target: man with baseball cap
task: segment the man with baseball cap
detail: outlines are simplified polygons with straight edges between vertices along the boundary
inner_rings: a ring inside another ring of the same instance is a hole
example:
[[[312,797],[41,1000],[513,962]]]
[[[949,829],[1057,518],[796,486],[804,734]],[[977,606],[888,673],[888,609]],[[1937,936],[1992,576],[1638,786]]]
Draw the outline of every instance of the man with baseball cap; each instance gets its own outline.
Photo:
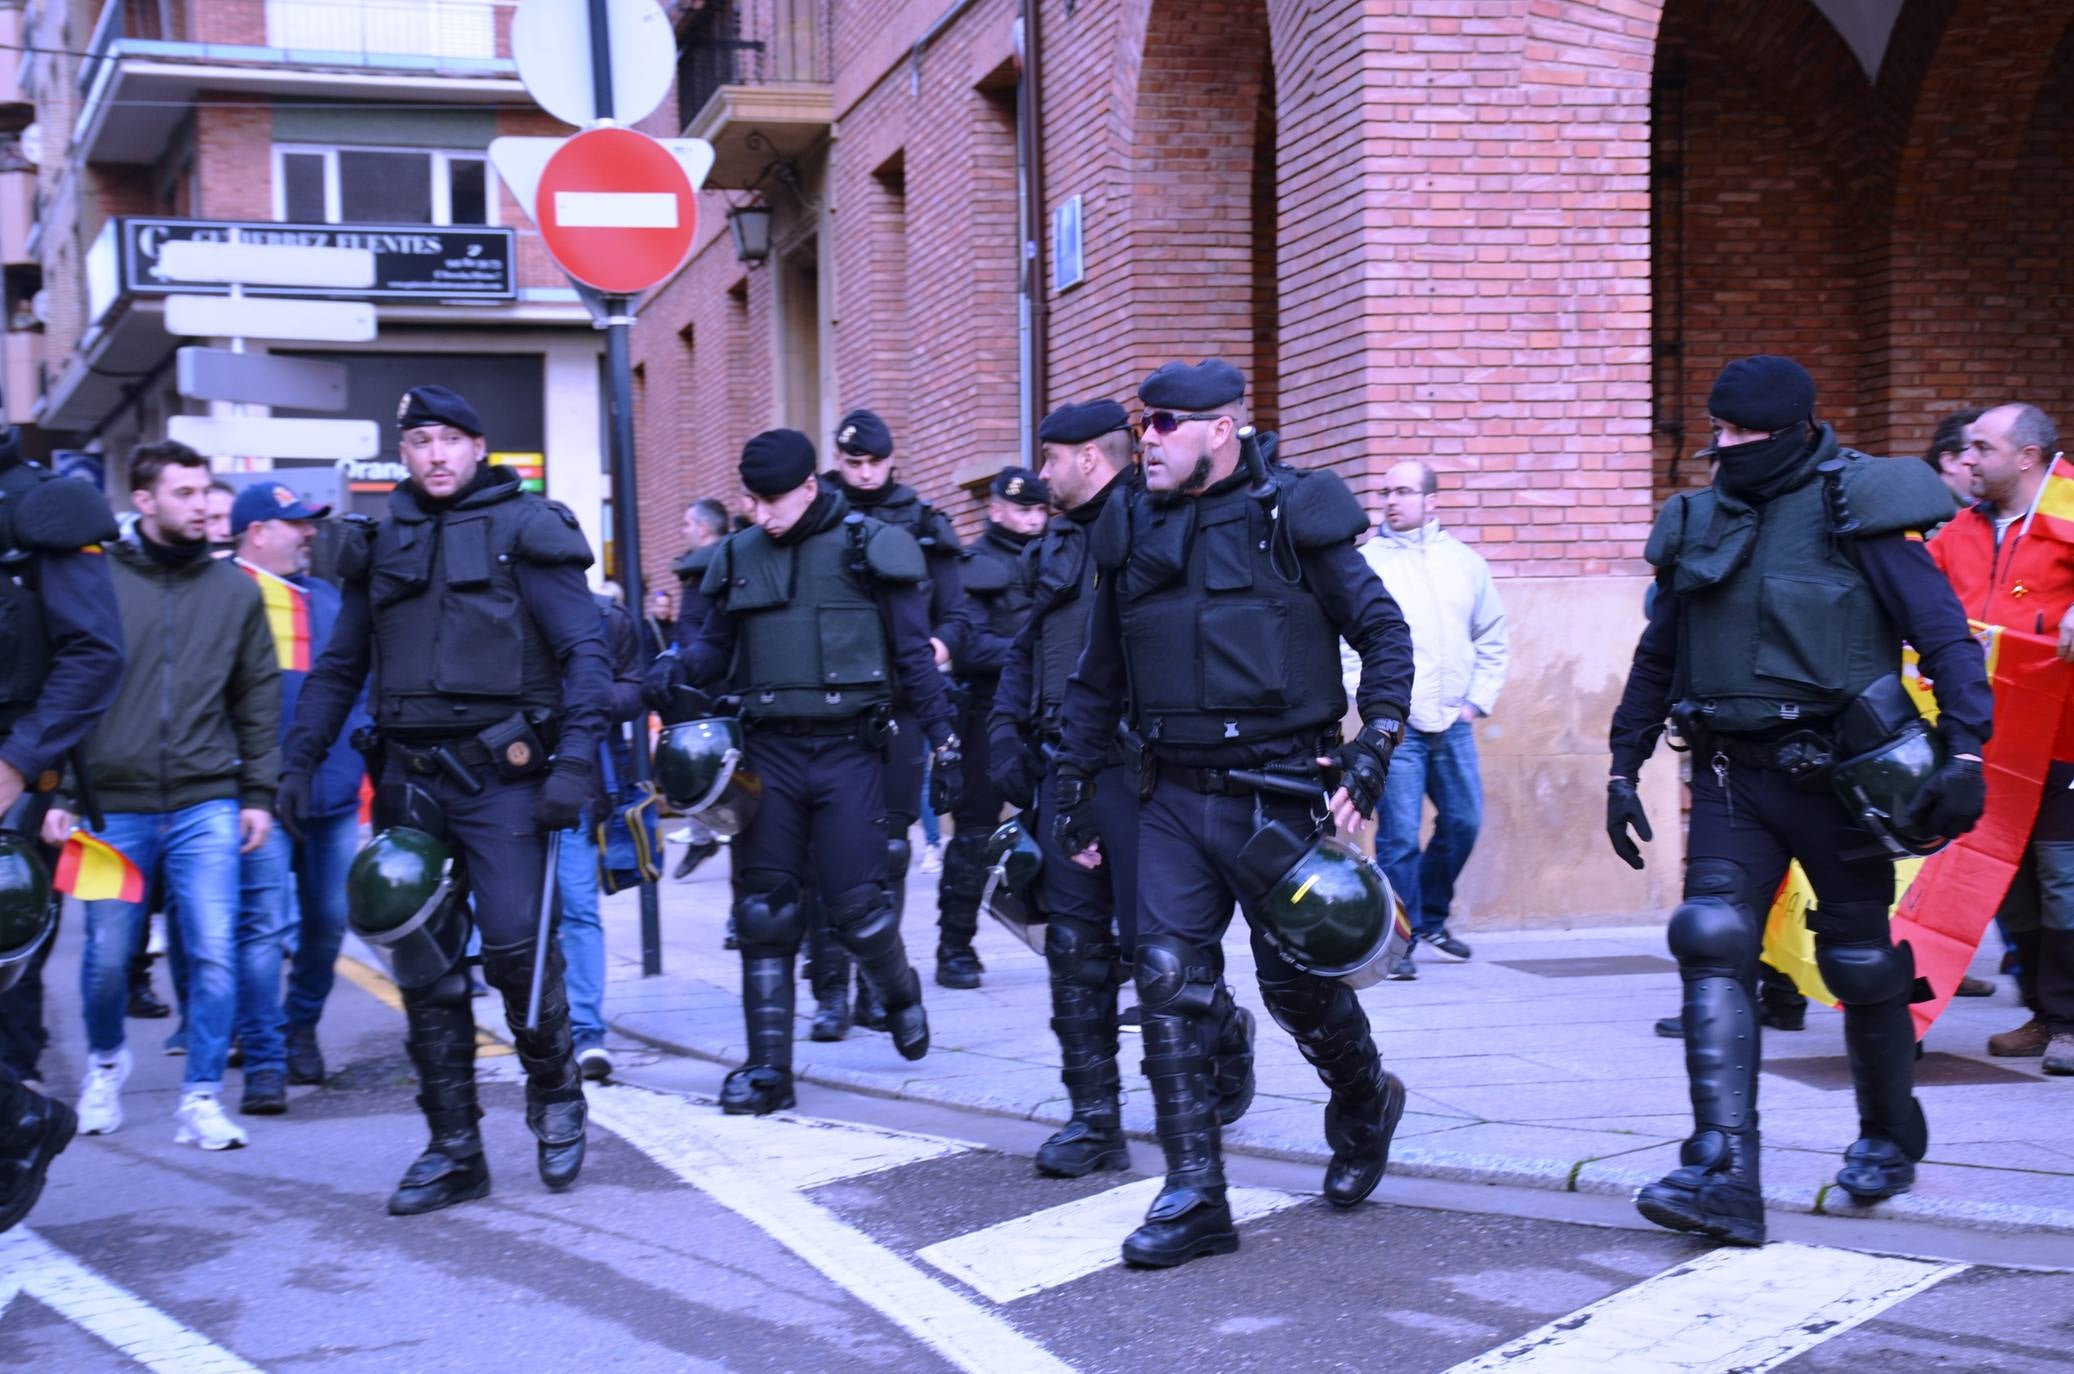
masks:
[[[1903,639],[1917,648],[1924,677],[1935,681],[1943,759],[1896,821],[1921,834],[1954,838],[1980,819],[1985,797],[1980,750],[1992,727],[1983,657],[1958,602],[1925,551],[1920,532],[1950,517],[1950,494],[1921,462],[1874,459],[1849,449],[1814,415],[1815,382],[1795,360],[1765,354],[1728,363],[1707,400],[1717,469],[1709,488],[1676,494],[1660,513],[1644,552],[1657,571],[1656,594],[1612,728],[1607,830],[1616,855],[1638,870],[1645,861],[1630,835],[1652,838],[1636,789],[1640,769],[1671,718],[1693,753],[1685,893],[1667,928],[1684,987],[1682,1018],[1693,1126],[1676,1170],[1637,1193],[1638,1210],[1657,1225],[1740,1244],[1762,1244],[1766,1231],[1758,1164],[1758,959],[1765,915],[1791,860],[1799,860],[1817,894],[1808,918],[1823,979],[1841,1001],[1860,1126],[1836,1182],[1861,1205],[1907,1191],[1928,1145],[1927,1121],[1913,1094],[1915,965],[1910,947],[1893,945],[1888,926],[1895,879],[1889,852],[1829,782],[1834,765],[1873,754],[1922,724],[1899,679]]]
[[[245,1057],[243,1111],[269,1115],[286,1109],[285,1084],[318,1084],[326,1075],[315,1031],[331,986],[345,927],[345,874],[356,847],[362,760],[348,742],[354,731],[368,724],[363,702],[356,702],[342,737],[327,750],[312,777],[311,804],[298,838],[278,831],[265,846],[242,859],[238,934],[238,1033]],[[312,547],[330,506],[314,505],[277,480],[250,485],[235,498],[230,519],[236,565],[258,584],[268,609],[281,671],[283,745],[308,673],[329,645],[340,614],[341,594],[330,584],[309,575]],[[280,994],[281,950],[291,905],[286,898],[291,880],[300,906],[300,932],[290,969],[285,1004]]]

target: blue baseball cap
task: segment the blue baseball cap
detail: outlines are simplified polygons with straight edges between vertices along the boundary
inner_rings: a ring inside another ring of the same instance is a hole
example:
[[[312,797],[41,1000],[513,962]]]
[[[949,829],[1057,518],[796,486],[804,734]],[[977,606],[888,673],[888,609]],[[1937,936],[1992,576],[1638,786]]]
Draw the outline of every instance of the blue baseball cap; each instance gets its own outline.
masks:
[[[264,520],[315,520],[325,518],[332,509],[328,506],[310,507],[291,488],[279,483],[258,483],[243,490],[235,498],[231,513],[231,530],[234,535],[243,533],[252,523]]]

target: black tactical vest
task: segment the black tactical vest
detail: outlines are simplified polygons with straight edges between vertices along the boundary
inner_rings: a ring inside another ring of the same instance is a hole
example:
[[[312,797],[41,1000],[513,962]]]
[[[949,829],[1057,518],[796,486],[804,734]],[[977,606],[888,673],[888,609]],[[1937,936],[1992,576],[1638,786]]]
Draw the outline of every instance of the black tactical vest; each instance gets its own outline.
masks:
[[[737,639],[730,679],[740,694],[746,718],[843,720],[892,701],[892,664],[883,621],[865,563],[865,548],[880,522],[852,515],[791,545],[780,545],[756,527],[731,535],[708,583],[717,604],[737,620]],[[714,586],[724,572],[725,586]]]
[[[1277,539],[1267,504],[1251,496],[1241,480],[1209,494],[1163,507],[1134,492],[1129,506],[1130,550],[1115,583],[1136,729],[1156,754],[1200,754],[1205,748],[1316,736],[1337,725],[1346,712],[1337,632],[1291,558],[1270,556]]]
[[[695,591],[698,584],[711,564],[719,546],[717,541],[701,547],[689,550],[678,558],[672,566],[672,570],[682,584]]]
[[[1004,639],[1012,639],[1021,631],[1029,615],[1033,598],[1022,577],[1023,548],[996,536],[991,528],[972,545],[962,584],[966,593],[982,610],[982,622],[989,633]],[[983,675],[990,684],[994,675]]]
[[[51,656],[35,576],[35,552],[19,543],[13,510],[29,492],[56,475],[29,463],[17,462],[0,471],[0,734],[4,734],[36,703],[51,666]]]
[[[1089,525],[1060,515],[1048,523],[1035,556],[1031,586],[1034,621],[1029,719],[1045,732],[1056,731],[1067,683],[1078,664],[1092,607],[1095,565],[1089,552]]]
[[[426,511],[408,484],[398,486],[374,538],[369,583],[374,651],[372,706],[377,726],[403,740],[470,735],[521,710],[559,711],[563,701],[560,662],[521,600],[517,574],[519,533],[538,497],[521,491],[514,476],[471,493],[440,514]]]

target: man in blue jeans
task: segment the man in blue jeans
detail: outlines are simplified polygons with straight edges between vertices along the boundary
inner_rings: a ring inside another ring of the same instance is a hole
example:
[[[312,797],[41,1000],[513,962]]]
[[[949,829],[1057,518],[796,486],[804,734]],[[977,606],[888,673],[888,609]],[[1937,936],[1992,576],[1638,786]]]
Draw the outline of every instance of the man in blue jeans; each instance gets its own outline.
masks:
[[[315,1030],[331,987],[345,924],[344,876],[356,849],[362,761],[349,742],[353,731],[368,722],[358,705],[340,739],[326,752],[312,780],[311,810],[299,841],[280,831],[243,860],[238,930],[239,990],[238,1038],[244,1057],[243,1113],[273,1115],[287,1110],[286,1084],[319,1084],[326,1074]],[[253,579],[268,610],[280,672],[284,737],[309,669],[328,644],[340,609],[338,590],[308,575],[318,523],[331,508],[309,506],[285,485],[264,481],[238,494],[229,516],[238,567]],[[300,926],[285,1008],[280,991],[284,948],[299,907]]]
[[[217,1151],[246,1144],[246,1133],[224,1115],[218,1099],[235,1009],[235,932],[239,902],[239,855],[261,851],[272,833],[270,804],[280,765],[280,688],[276,651],[258,586],[228,563],[211,559],[205,531],[208,462],[183,444],[163,442],[141,446],[130,455],[132,502],[140,516],[130,534],[109,548],[116,602],[124,628],[127,665],[117,697],[86,747],[87,766],[107,816],[100,837],[165,886],[187,960],[188,1049],[175,1141]],[[80,968],[90,1058],[78,1106],[82,1133],[109,1134],[122,1124],[121,1089],[131,1066],[124,1028],[129,962],[148,904],[111,899],[84,903],[87,943]],[[73,827],[69,810],[52,810],[44,834],[59,840]]]
[[[1442,530],[1434,512],[1438,483],[1430,467],[1407,460],[1389,469],[1383,491],[1384,528],[1360,550],[1401,609],[1412,633],[1415,673],[1407,729],[1393,757],[1378,815],[1377,857],[1410,917],[1419,940],[1457,959],[1468,959],[1472,948],[1446,929],[1456,882],[1472,851],[1482,820],[1482,794],[1473,723],[1489,715],[1502,687],[1509,654],[1505,612],[1484,559]],[[1409,950],[1388,972],[1393,980],[1416,978],[1416,963]],[[1424,804],[1430,798],[1437,813],[1433,835],[1421,852]],[[1342,646],[1350,690],[1359,665]]]

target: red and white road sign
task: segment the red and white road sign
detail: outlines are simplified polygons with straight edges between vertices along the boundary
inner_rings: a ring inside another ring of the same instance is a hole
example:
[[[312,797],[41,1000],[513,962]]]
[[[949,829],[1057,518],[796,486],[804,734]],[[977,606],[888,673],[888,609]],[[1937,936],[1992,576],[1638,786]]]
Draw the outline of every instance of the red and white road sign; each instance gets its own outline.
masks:
[[[573,278],[608,294],[632,295],[662,281],[678,268],[690,250],[696,229],[696,196],[682,164],[654,138],[626,128],[599,128],[573,135],[545,164],[534,199],[535,218],[549,252]]]

